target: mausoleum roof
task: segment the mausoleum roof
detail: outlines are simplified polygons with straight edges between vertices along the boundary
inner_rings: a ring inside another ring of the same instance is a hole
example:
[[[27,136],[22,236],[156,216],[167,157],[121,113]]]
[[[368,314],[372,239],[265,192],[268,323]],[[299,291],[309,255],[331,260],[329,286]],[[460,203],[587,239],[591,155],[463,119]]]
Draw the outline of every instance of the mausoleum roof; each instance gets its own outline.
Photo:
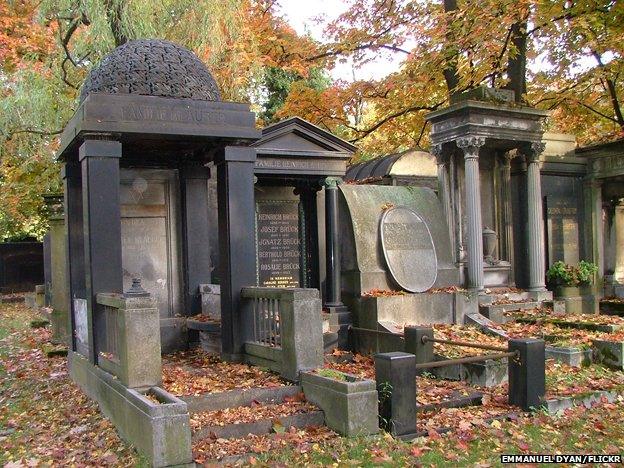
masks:
[[[102,59],[99,65],[92,69],[85,81],[80,93],[80,103],[91,93],[129,94],[178,98],[187,98],[203,101],[220,101],[221,97],[216,83],[210,72],[203,63],[192,51],[166,40],[154,39],[142,39],[128,42],[114,50]]]

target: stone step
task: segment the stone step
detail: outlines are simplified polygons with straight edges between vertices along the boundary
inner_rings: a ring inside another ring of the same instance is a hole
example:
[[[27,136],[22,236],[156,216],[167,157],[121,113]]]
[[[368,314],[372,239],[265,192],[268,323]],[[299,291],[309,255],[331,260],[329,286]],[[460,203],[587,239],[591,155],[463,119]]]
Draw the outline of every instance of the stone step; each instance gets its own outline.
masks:
[[[604,300],[606,301],[600,301],[599,306],[600,314],[607,315],[615,315],[624,317],[624,302],[619,302]]]
[[[470,406],[480,406],[482,403],[483,393],[479,392],[475,392],[471,394],[463,396],[457,396],[453,398],[436,403],[434,403],[423,405],[417,405],[417,413],[436,411],[446,408],[458,408]]]
[[[243,438],[250,434],[259,435],[270,434],[277,425],[286,429],[293,427],[300,429],[308,427],[324,425],[324,415],[323,411],[319,410],[305,413],[301,413],[268,419],[259,420],[254,422],[233,424],[228,424],[221,426],[204,426],[194,432],[192,436],[192,441],[195,442],[208,438],[213,438],[232,439]]]
[[[479,308],[480,313],[491,320],[498,323],[505,323],[514,319],[504,314],[509,312],[533,309],[540,307],[540,302],[529,301],[525,302],[518,302],[499,304],[480,305]]]
[[[195,396],[191,395],[178,397],[187,404],[188,409],[190,414],[208,411],[212,411],[241,406],[249,406],[254,401],[261,403],[279,403],[283,402],[285,397],[291,397],[298,394],[302,391],[301,387],[296,385],[289,385],[280,387],[241,389],[215,393],[205,394]]]

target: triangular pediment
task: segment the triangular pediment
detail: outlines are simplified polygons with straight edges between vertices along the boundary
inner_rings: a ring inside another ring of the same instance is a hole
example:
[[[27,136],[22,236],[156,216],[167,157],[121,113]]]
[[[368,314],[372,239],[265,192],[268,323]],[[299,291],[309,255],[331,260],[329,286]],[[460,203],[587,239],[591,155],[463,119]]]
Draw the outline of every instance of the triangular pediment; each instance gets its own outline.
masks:
[[[280,153],[290,152],[299,154],[302,153],[321,153],[334,152],[344,154],[353,154],[357,148],[354,145],[298,117],[294,117],[279,122],[264,128],[262,131],[262,138],[252,145],[259,150],[259,153],[272,152],[274,151]]]

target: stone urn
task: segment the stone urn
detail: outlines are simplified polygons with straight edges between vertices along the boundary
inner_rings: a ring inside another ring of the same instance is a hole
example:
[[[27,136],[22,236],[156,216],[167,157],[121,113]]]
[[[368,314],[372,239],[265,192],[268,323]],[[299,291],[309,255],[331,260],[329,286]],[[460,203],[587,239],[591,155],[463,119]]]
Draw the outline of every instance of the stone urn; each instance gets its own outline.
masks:
[[[497,243],[498,237],[497,232],[493,230],[486,226],[482,232],[483,244],[483,248],[484,258],[487,263],[493,263],[496,261],[495,254]]]

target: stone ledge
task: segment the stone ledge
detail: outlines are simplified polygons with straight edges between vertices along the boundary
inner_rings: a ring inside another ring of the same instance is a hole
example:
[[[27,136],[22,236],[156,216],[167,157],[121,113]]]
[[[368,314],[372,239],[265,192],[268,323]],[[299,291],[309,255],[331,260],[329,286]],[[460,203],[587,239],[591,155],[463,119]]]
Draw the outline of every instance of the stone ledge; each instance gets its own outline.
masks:
[[[603,397],[607,399],[607,401],[611,403],[616,400],[621,393],[621,389],[619,390],[612,390],[608,391],[602,390],[587,394],[568,396],[570,397],[562,397],[549,399],[544,402],[545,409],[550,413],[556,413],[572,407],[576,405],[583,405],[587,408],[589,408],[595,403],[600,401]]]
[[[281,387],[255,388],[234,390],[209,394],[181,396],[180,399],[186,403],[190,413],[194,413],[208,411],[214,411],[239,406],[249,406],[254,400],[262,403],[266,403],[274,401],[281,402],[288,396],[294,396],[302,391],[301,386],[291,385]]]
[[[102,413],[112,421],[122,438],[136,447],[139,452],[146,456],[155,467],[161,467],[192,464],[190,419],[186,403],[158,387],[153,387],[148,390],[161,404],[155,403],[138,391],[126,388],[119,380],[95,366],[82,356],[74,352],[69,352],[69,367],[72,380],[78,384],[88,396],[97,402]]]
[[[240,423],[228,424],[221,426],[208,426],[200,428],[191,438],[195,442],[210,437],[222,438],[226,439],[233,438],[244,438],[250,434],[259,435],[267,434],[271,433],[276,422],[285,428],[295,427],[296,428],[303,428],[313,426],[320,426],[324,425],[324,413],[321,411],[311,411],[313,412],[295,414],[286,416],[278,416],[273,419],[268,419],[247,423]]]

